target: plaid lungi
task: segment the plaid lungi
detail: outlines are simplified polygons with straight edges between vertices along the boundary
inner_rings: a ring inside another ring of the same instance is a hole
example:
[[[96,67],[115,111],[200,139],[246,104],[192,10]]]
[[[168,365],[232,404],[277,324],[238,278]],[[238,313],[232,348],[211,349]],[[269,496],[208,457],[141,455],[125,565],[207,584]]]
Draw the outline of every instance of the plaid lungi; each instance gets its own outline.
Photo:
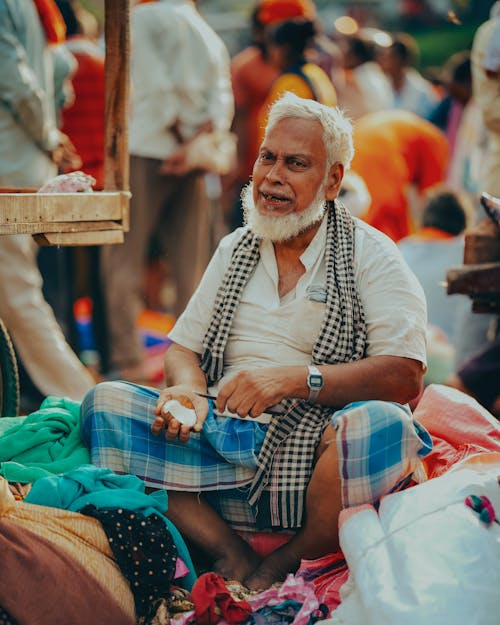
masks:
[[[230,525],[239,530],[255,530],[255,511],[247,502],[248,490],[256,469],[257,458],[268,426],[255,421],[227,418],[215,414],[212,403],[201,433],[192,433],[188,442],[167,441],[163,435],[154,436],[150,429],[159,391],[125,382],[105,382],[94,387],[85,397],[81,411],[81,430],[84,441],[89,446],[92,463],[119,473],[129,473],[140,477],[148,487],[204,493],[208,500]],[[342,503],[344,507],[361,503],[374,503],[383,495],[400,487],[421,468],[420,458],[428,453],[432,446],[430,436],[425,429],[415,423],[408,408],[388,402],[371,401],[354,403],[332,414],[332,425],[337,431],[336,440],[342,489]]]

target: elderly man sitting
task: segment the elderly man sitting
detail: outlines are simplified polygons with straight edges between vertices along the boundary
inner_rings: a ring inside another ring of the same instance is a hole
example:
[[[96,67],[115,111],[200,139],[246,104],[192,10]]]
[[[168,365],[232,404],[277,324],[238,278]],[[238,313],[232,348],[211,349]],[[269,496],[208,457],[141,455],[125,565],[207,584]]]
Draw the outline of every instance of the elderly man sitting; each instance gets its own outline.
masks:
[[[375,502],[383,495],[420,477],[421,460],[431,447],[429,434],[413,420],[406,403],[419,393],[425,364],[426,307],[422,290],[390,239],[352,216],[336,198],[353,154],[351,125],[339,110],[286,93],[271,109],[266,132],[253,172],[253,181],[244,192],[246,225],[223,238],[198,288],[170,334],[174,342],[165,355],[166,389],[159,391],[123,382],[105,382],[89,392],[82,405],[82,429],[95,464],[140,476],[149,487],[169,490],[169,516],[186,538],[210,556],[214,570],[253,589],[264,589],[298,568],[301,558],[313,559],[338,548],[337,518],[342,507]],[[235,530],[296,530],[291,540],[262,561]],[[197,421],[191,427],[161,412],[166,401],[176,398],[195,407]],[[202,396],[208,392],[216,396],[215,402]]]

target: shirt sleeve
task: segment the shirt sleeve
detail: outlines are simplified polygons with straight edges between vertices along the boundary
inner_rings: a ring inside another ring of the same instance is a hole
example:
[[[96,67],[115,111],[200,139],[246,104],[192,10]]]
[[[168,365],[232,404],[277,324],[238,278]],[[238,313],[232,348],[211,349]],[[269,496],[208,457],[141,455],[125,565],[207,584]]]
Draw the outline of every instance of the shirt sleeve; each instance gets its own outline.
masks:
[[[387,355],[412,358],[426,364],[426,335],[427,313],[425,295],[419,282],[406,263],[394,242],[381,233],[365,225],[362,230],[358,225],[356,243],[356,278],[366,318],[368,339],[367,356]]]
[[[44,90],[39,83],[35,74],[29,65],[24,48],[16,35],[9,18],[4,11],[0,11],[0,57],[2,61],[2,67],[0,73],[0,99],[3,106],[10,110],[17,122],[33,140],[38,145],[45,151],[51,150],[57,146],[59,139],[59,134],[56,127],[47,121],[52,117],[46,113],[53,104],[49,100]]]

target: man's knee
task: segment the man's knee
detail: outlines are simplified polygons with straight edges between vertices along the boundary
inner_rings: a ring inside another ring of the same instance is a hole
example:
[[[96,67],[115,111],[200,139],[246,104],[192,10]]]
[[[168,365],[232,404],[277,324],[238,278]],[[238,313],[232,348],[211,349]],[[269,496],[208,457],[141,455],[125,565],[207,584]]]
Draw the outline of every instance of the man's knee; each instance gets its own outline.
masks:
[[[342,494],[344,507],[366,503],[375,503],[381,496],[399,488],[420,468],[420,457],[429,452],[432,446],[429,434],[414,422],[409,408],[395,403],[375,400],[351,404],[332,416],[332,424],[336,431],[336,444],[339,461],[339,472],[343,483]]]

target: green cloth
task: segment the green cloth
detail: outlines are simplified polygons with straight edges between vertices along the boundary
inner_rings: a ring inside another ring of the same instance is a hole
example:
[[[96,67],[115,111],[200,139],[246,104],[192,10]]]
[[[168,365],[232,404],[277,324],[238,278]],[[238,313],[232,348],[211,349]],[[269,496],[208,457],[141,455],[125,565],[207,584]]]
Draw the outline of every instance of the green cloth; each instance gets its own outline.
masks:
[[[80,417],[80,403],[66,398],[47,397],[37,411],[22,419],[17,417],[10,419],[12,426],[2,432],[0,439],[0,475],[9,481],[27,483],[34,482],[42,477],[61,474],[84,464],[90,464],[90,455],[81,438],[79,425]]]

